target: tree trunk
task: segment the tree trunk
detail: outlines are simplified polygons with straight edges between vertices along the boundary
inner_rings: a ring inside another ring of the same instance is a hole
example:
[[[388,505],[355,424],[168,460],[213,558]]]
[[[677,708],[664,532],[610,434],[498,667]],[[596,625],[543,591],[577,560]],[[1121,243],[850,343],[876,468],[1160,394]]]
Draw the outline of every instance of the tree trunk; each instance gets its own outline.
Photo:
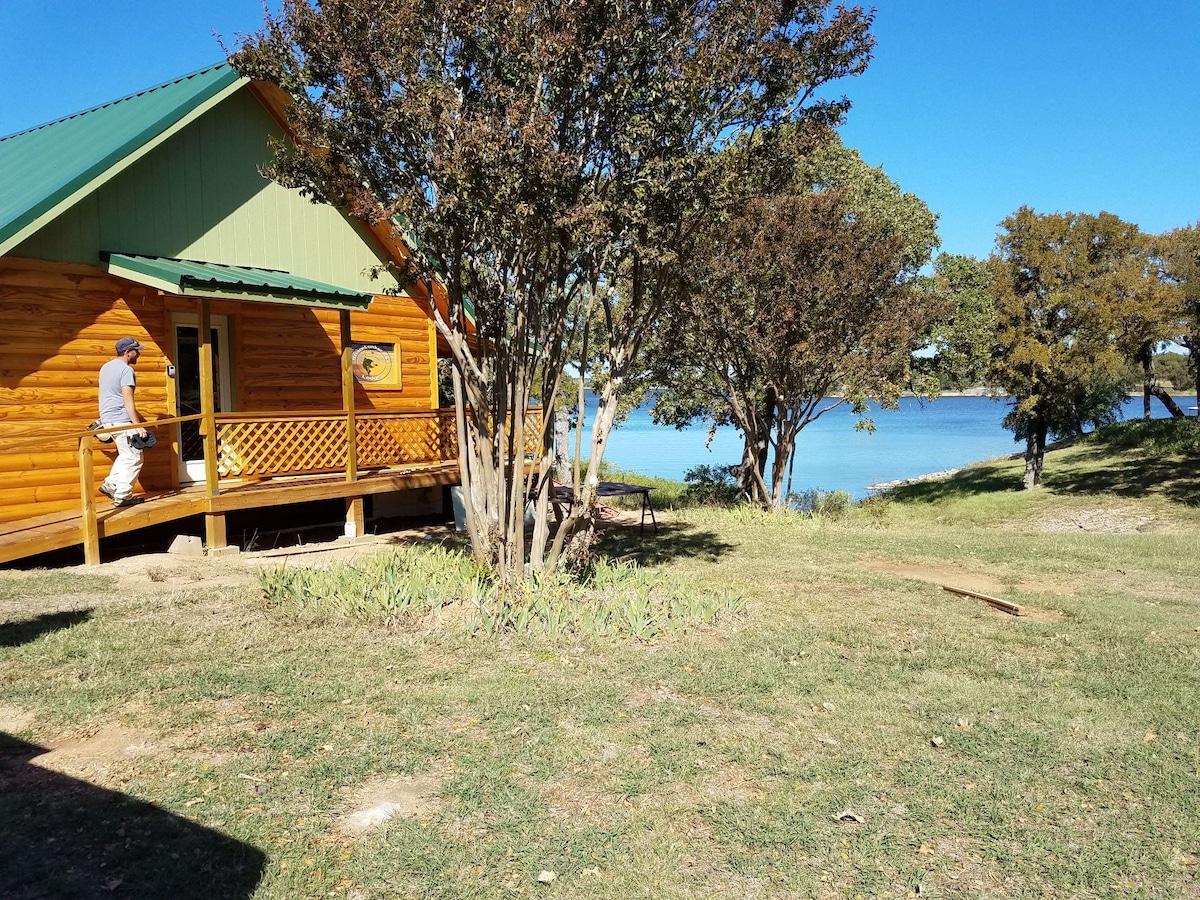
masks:
[[[1150,393],[1159,399],[1167,409],[1172,417],[1183,417],[1185,414],[1168,392],[1160,386],[1156,384],[1150,388]]]
[[[1023,486],[1026,491],[1041,486],[1047,430],[1047,426],[1043,417],[1039,414],[1036,419],[1030,424],[1025,455],[1025,468]]]
[[[571,482],[572,476],[569,452],[567,448],[569,436],[569,414],[564,406],[560,405],[555,409],[554,422],[554,476],[560,483],[567,484]]]
[[[1189,347],[1190,362],[1195,378],[1195,386],[1197,417],[1200,418],[1200,343],[1194,342],[1190,342]]]
[[[1155,386],[1155,377],[1152,347],[1147,351],[1143,351],[1138,353],[1143,369],[1143,419],[1148,420],[1152,418],[1151,399]]]
[[[1153,345],[1149,345],[1144,350],[1138,353],[1138,358],[1143,367],[1143,417],[1146,421],[1152,418],[1151,398],[1156,397],[1162,402],[1172,417],[1183,417],[1184,413],[1168,392],[1159,385],[1157,381],[1153,357]]]

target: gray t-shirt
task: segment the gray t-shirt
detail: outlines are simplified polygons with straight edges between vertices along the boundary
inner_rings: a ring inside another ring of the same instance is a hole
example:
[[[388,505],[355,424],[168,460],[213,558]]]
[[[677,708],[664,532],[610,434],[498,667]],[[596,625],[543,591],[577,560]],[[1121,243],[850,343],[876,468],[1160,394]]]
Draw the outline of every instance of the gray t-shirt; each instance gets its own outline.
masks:
[[[122,392],[122,386],[136,387],[136,379],[134,369],[121,358],[116,357],[103,365],[99,372],[99,417],[102,422],[112,424],[124,424],[131,423],[131,419],[125,407]]]

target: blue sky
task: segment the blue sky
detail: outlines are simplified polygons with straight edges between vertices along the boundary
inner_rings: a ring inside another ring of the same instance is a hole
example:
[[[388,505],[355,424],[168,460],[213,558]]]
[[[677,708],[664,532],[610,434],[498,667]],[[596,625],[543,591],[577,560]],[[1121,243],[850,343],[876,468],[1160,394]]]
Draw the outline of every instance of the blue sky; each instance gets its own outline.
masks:
[[[1146,0],[1137,4],[1112,0],[880,0],[874,30],[880,44],[868,73],[838,86],[854,103],[842,139],[939,213],[942,250],[984,256],[991,250],[999,221],[1024,203],[1039,211],[1109,211],[1155,232],[1200,221],[1200,0]],[[264,17],[260,0],[0,0],[0,134],[6,134],[128,94],[223,58],[216,34],[233,47],[237,34],[255,30]]]

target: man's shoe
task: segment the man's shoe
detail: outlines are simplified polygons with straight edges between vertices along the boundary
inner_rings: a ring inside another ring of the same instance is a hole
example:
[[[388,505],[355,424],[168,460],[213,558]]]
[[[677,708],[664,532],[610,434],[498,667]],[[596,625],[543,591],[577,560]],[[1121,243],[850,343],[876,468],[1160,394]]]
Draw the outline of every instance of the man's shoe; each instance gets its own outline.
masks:
[[[114,508],[120,508],[140,504],[145,502],[145,498],[138,496],[131,496],[120,502],[114,501]]]
[[[109,488],[103,483],[99,488],[100,492],[111,499],[113,499],[114,495],[113,489]]]

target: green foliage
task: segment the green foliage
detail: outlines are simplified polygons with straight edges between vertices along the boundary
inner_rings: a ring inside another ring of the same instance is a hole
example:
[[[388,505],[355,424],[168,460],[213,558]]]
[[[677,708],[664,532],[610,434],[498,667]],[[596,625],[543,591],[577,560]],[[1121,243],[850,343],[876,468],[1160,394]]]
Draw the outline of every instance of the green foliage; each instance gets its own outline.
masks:
[[[507,633],[544,636],[554,639],[570,636],[593,638],[631,637],[642,642],[679,634],[741,609],[742,599],[731,591],[708,589],[688,579],[654,573],[630,563],[599,561],[578,576],[561,570],[535,573],[530,579],[518,582],[490,579],[466,554],[438,547],[402,547],[389,554],[317,568],[282,566],[260,571],[257,585],[268,606],[306,618],[354,618],[394,622],[454,605],[462,610],[469,632],[492,636]]]
[[[1200,455],[1200,419],[1186,418],[1141,419],[1102,427],[1084,437],[1083,443],[1123,450],[1139,450],[1147,455],[1156,457],[1177,455],[1192,456]]]
[[[1166,280],[1177,287],[1183,293],[1183,300],[1178,334],[1175,339],[1188,353],[1188,371],[1190,379],[1173,382],[1177,390],[1190,389],[1200,405],[1200,222],[1195,225],[1175,230],[1159,238],[1159,251],[1164,267],[1163,275]]]
[[[958,389],[978,385],[984,381],[991,363],[996,331],[996,315],[990,290],[992,275],[985,263],[968,256],[942,253],[935,260],[933,277],[920,279],[919,287],[949,312],[932,327],[932,347],[934,354],[928,362],[929,367],[937,374],[943,387]]]
[[[819,488],[813,488],[791,496],[788,506],[812,518],[836,520],[841,518],[853,508],[855,502],[851,494],[844,490],[825,491]]]
[[[1128,396],[1133,383],[1126,371],[1118,370],[1115,374],[1102,373],[1066,386],[1061,391],[1046,398],[1042,412],[1043,422],[1048,434],[1055,440],[1069,439],[1083,434],[1089,430],[1120,421],[1120,406]],[[1027,440],[1030,436],[1034,421],[1020,413],[1020,402],[1014,399],[1010,405],[1010,410],[1003,420],[1004,427],[1013,432],[1017,440]]]
[[[738,485],[727,466],[702,465],[690,469],[685,475],[684,481],[687,485],[683,498],[688,504],[703,505],[731,505],[738,502],[740,494]]]
[[[742,597],[731,591],[703,587],[690,580],[651,572],[630,563],[599,560],[585,573],[577,577],[564,572],[542,573],[518,585],[502,585],[478,598],[468,628],[489,635],[504,633],[544,635],[553,639],[570,636],[597,638],[630,637],[640,641],[652,641],[665,636],[674,636],[742,609]]]
[[[989,262],[993,275],[992,289],[997,315],[997,348],[989,379],[1013,399],[1005,425],[1027,440],[1025,487],[1039,485],[1047,433],[1072,434],[1083,428],[1081,423],[1109,421],[1124,394],[1118,386],[1126,352],[1114,338],[1132,318],[1133,300],[1145,293],[1156,294],[1157,277],[1146,266],[1147,241],[1137,228],[1110,214],[1038,214],[1025,206],[1003,221],[998,252]]]
[[[1174,352],[1164,352],[1156,355],[1154,359],[1154,366],[1160,380],[1170,383],[1171,387],[1178,393],[1190,392],[1194,385],[1194,376],[1189,365],[1189,358],[1183,354]]]
[[[309,568],[285,564],[258,572],[258,587],[268,606],[304,615],[381,618],[391,621],[437,609],[455,602],[474,602],[486,589],[486,579],[476,564],[468,556],[439,547],[422,548],[404,546],[387,555],[373,556],[361,561]]]

